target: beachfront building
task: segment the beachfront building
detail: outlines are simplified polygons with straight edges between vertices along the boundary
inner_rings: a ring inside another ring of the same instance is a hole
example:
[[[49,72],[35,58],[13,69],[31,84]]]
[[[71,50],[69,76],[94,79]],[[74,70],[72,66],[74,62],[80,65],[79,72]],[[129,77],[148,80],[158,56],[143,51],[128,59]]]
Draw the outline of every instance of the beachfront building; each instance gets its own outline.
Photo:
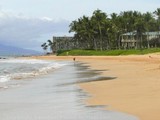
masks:
[[[156,47],[160,47],[160,31],[154,32],[146,32],[141,35],[138,35],[136,31],[132,32],[130,32],[123,34],[120,36],[121,42],[121,47],[125,49],[133,48],[137,49],[135,48],[145,48]]]
[[[60,37],[56,36],[53,36],[53,41],[54,45],[53,49],[54,47],[54,52],[57,52],[59,50],[69,50],[74,49],[75,45],[73,37],[67,36],[58,36]]]
[[[120,35],[119,39],[119,43],[118,43],[120,48],[125,49],[130,49],[147,48],[156,47],[160,47],[160,31],[154,32],[145,32],[141,35],[136,33],[138,32],[134,31],[132,32],[125,33],[121,35]],[[79,42],[75,39],[73,38],[75,37],[67,36],[53,36],[53,53],[55,53],[60,50],[65,50],[78,49],[82,49],[86,45],[85,41],[83,42]]]

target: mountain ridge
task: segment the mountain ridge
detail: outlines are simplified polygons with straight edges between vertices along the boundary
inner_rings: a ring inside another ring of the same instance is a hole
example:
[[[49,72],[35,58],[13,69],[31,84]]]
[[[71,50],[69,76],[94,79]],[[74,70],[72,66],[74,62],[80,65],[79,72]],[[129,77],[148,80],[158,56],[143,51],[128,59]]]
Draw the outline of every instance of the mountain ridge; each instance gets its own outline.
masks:
[[[9,55],[14,56],[29,55],[38,55],[43,54],[41,52],[33,50],[21,48],[19,47],[12,46],[0,44],[0,55]]]

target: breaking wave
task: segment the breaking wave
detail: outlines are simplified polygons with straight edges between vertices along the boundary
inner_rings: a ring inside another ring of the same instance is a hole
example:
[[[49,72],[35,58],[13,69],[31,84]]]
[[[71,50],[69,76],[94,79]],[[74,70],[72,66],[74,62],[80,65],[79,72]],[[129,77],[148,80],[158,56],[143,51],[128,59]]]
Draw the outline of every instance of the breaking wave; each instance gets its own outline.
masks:
[[[57,69],[65,65],[66,64],[57,63],[53,61],[36,60],[32,59],[34,60],[28,59],[29,60],[15,59],[9,59],[7,60],[1,60],[0,63],[3,68],[1,68],[0,81],[0,83],[2,83],[12,80],[17,80],[21,79],[30,78],[40,75],[43,75],[48,73],[53,70]]]

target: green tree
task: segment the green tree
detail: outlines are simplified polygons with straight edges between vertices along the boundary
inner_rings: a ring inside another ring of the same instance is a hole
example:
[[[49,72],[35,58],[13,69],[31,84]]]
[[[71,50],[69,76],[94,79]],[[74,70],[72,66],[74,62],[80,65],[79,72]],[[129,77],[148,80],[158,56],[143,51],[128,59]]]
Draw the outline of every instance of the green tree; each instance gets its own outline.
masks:
[[[50,51],[53,53],[54,53],[55,43],[53,41],[49,40],[47,41],[48,43],[48,47],[50,47]]]
[[[46,53],[47,53],[48,46],[46,42],[41,45],[41,46]]]
[[[102,31],[104,28],[104,26],[106,22],[107,17],[106,13],[105,13],[100,10],[95,10],[93,13],[92,18],[91,18],[95,26],[95,30],[98,36],[99,36],[100,49],[102,52],[103,48],[102,45],[103,47],[103,37],[104,37],[102,33]]]
[[[143,17],[144,15],[144,19],[145,25],[147,36],[146,34],[147,38],[146,37],[147,41],[147,47],[150,48],[150,43],[149,36],[149,32],[154,30],[153,28],[152,30],[152,25],[153,27],[155,23],[155,19],[153,17],[152,13],[148,12],[146,13],[144,13]]]
[[[144,18],[142,14],[138,14],[140,15],[136,18],[135,25],[137,38],[138,42],[137,40],[137,48],[142,48],[142,38],[145,31],[146,33],[146,24],[144,20]]]
[[[74,39],[76,42],[76,47],[78,48],[85,49],[106,50],[106,49],[119,48],[119,50],[121,46],[121,42],[120,39],[122,34],[127,33],[129,33],[133,36],[128,38],[129,39],[133,39],[133,41],[136,37],[137,43],[136,49],[137,48],[141,48],[144,46],[148,46],[149,49],[150,45],[148,36],[147,38],[146,38],[145,34],[146,32],[155,31],[159,30],[160,22],[160,8],[156,8],[158,9],[153,13],[147,12],[143,14],[137,11],[126,11],[119,13],[121,14],[112,13],[110,17],[108,17],[106,13],[105,13],[100,10],[95,10],[92,15],[91,17],[83,16],[72,22],[69,27],[70,27],[70,32],[74,32]],[[144,44],[143,40],[147,39],[147,42]],[[155,14],[157,18],[156,18],[152,15]]]

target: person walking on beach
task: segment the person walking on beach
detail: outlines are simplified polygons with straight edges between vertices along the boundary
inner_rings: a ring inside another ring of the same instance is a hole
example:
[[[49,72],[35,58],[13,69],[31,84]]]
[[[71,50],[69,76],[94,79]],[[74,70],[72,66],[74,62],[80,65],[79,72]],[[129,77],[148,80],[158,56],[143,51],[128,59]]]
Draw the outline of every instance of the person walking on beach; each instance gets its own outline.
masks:
[[[75,62],[76,58],[74,56],[73,60],[74,62],[74,64],[75,66]]]

